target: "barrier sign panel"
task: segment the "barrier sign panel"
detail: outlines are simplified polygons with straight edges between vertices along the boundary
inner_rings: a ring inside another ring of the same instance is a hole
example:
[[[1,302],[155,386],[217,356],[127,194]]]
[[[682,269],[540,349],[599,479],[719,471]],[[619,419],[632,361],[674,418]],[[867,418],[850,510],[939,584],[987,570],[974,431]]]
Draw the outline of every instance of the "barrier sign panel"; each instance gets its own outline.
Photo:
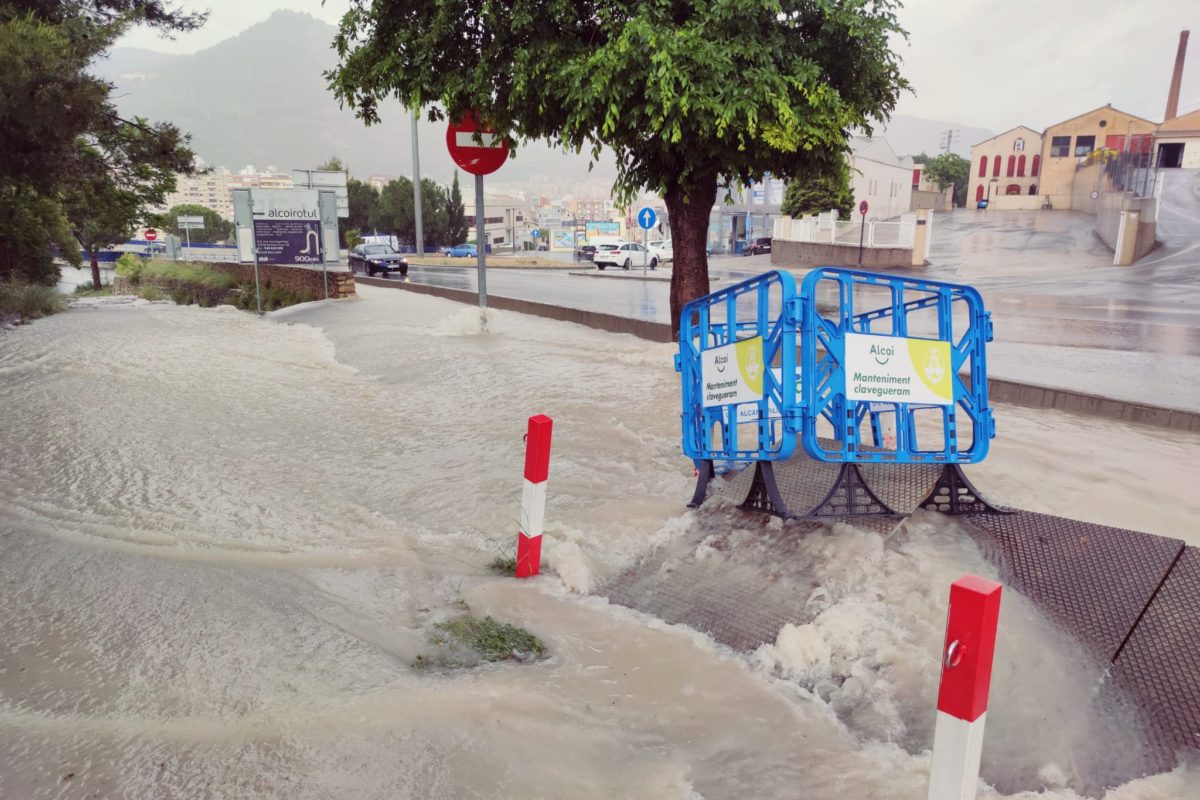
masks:
[[[318,191],[314,190],[294,190],[254,190],[252,194],[254,238],[258,263],[282,265],[318,265],[322,263],[321,242],[321,222]]]
[[[847,333],[845,337],[845,397],[849,400],[858,400],[947,405],[953,405],[953,391],[950,342],[921,339]]]
[[[763,399],[763,340],[761,336],[706,350],[702,354],[701,375],[703,386],[703,406],[708,407],[755,402]]]

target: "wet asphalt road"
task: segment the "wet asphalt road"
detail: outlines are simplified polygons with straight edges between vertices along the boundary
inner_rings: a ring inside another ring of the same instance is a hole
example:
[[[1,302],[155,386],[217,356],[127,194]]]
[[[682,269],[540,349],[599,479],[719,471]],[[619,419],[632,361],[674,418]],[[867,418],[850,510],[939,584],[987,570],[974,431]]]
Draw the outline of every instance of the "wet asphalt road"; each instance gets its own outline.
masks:
[[[1008,212],[964,210],[935,215],[933,244],[927,266],[897,272],[976,286],[982,292],[995,321],[996,339],[989,351],[993,376],[1153,404],[1200,411],[1200,395],[1193,387],[1200,374],[1200,171],[1165,172],[1159,236],[1164,244],[1133,267],[1112,267],[1112,253],[1092,232],[1092,217],[1074,212]],[[659,322],[669,322],[669,284],[664,281],[628,280],[641,271],[593,277],[573,275],[567,270],[522,270],[488,267],[488,291],[493,294]],[[768,256],[741,257],[715,256],[709,260],[714,289],[773,268]],[[474,264],[460,267],[412,267],[409,281],[477,292]],[[670,276],[662,268],[655,277]]]

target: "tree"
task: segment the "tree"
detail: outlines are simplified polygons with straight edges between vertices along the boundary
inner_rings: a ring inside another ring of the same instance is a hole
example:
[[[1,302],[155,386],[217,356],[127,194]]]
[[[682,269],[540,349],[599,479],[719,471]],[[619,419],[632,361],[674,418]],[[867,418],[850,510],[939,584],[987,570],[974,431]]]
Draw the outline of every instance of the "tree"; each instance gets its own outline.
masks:
[[[954,203],[961,207],[965,206],[967,189],[970,179],[970,161],[954,153],[945,153],[930,160],[926,165],[924,170],[926,177],[938,187],[939,191],[943,191],[950,186],[954,186]]]
[[[162,204],[167,193],[175,188],[175,173],[193,171],[194,154],[186,145],[187,138],[169,124],[153,125],[139,118],[80,138],[73,160],[74,176],[70,192],[65,198],[68,218],[78,241],[90,258],[94,288],[101,289],[98,261],[99,250],[127,240],[144,207]]]
[[[355,229],[361,232],[368,230],[372,227],[372,219],[379,202],[379,193],[370,184],[350,177],[347,182],[348,198],[348,217],[340,222],[345,223],[345,231]],[[352,247],[346,239],[347,247]]]
[[[453,180],[447,200],[447,231],[446,238],[448,244],[453,245],[465,242],[469,231],[457,171],[453,174]]]
[[[435,248],[447,244],[449,225],[449,220],[447,207],[448,201],[445,188],[426,177],[421,180],[422,188],[421,194],[422,202],[422,222],[424,243],[427,248]]]
[[[319,171],[338,172],[345,172],[347,171],[340,158],[334,156],[315,168]]]
[[[829,0],[744,0],[617,3],[610,0],[512,0],[502,3],[478,0],[352,0],[333,41],[340,61],[327,75],[334,94],[368,124],[378,122],[381,102],[396,96],[409,107],[429,107],[429,119],[459,119],[471,111],[510,141],[543,139],[577,152],[587,148],[594,159],[610,147],[617,163],[616,197],[628,204],[644,188],[663,195],[673,229],[674,265],[671,287],[672,326],[677,330],[681,305],[709,290],[705,242],[718,184],[743,185],[761,181],[767,172],[788,179],[812,163],[842,157],[851,128],[870,129],[893,110],[900,92],[907,88],[888,38],[902,33],[895,14],[900,0],[846,3]]]
[[[839,212],[839,217],[850,218],[855,207],[850,178],[850,166],[843,157],[803,177],[794,177],[787,185],[781,210],[783,214],[798,218],[835,209]]]
[[[206,243],[220,243],[229,240],[233,233],[233,223],[225,219],[216,211],[198,204],[182,204],[173,207],[156,219],[146,220],[183,240]],[[177,221],[180,216],[203,217],[203,227],[198,229],[185,230],[179,226]]]
[[[397,237],[399,241],[408,244],[415,244],[414,194],[412,181],[405,177],[400,177],[386,184],[380,194],[379,201],[370,221],[372,229],[388,231]]]
[[[78,266],[80,246],[117,235],[117,228],[129,229],[133,220],[124,191],[161,201],[160,187],[173,188],[173,175],[160,182],[160,164],[178,165],[184,153],[187,162],[180,171],[191,172],[191,154],[184,138],[175,127],[120,118],[110,100],[111,86],[89,74],[87,66],[132,25],[149,25],[166,33],[193,29],[204,23],[204,15],[181,12],[161,0],[0,0],[0,277],[53,283],[57,275],[53,252]],[[128,218],[128,225],[118,225],[118,218]],[[88,241],[76,243],[71,234]]]

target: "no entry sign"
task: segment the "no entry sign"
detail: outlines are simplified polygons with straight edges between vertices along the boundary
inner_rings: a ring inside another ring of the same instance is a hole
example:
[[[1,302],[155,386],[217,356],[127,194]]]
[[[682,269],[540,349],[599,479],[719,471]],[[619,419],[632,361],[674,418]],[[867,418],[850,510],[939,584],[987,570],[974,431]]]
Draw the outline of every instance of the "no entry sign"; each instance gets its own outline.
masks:
[[[459,122],[450,124],[447,129],[446,139],[449,152],[455,163],[467,172],[482,176],[496,171],[508,157],[509,151],[508,145],[497,132],[482,128],[474,114],[468,114]]]
[[[862,200],[859,205],[858,209],[860,214],[864,216],[868,213],[869,207],[867,200]]]
[[[152,242],[157,239],[157,231],[152,228],[145,230],[145,239]]]

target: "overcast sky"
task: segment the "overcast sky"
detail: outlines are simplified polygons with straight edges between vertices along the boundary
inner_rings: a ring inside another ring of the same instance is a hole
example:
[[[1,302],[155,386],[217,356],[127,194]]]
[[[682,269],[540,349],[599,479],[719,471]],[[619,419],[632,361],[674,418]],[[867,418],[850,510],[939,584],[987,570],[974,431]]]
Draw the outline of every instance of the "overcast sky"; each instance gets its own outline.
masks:
[[[1161,120],[1181,27],[1200,21],[1200,0],[1145,0],[1141,2],[1078,0],[907,0],[900,22],[910,33],[909,43],[897,43],[904,62],[903,71],[916,92],[903,98],[896,112],[1001,131],[1022,124],[1038,129],[1107,103],[1152,120]],[[144,29],[131,32],[119,44],[189,54],[231,37],[282,8],[304,11],[333,24],[349,4],[342,0],[203,0],[195,4],[179,0],[176,6],[210,9],[209,21],[202,30],[167,41]],[[1200,29],[1198,25],[1190,44],[1180,103],[1180,114],[1200,108]]]

